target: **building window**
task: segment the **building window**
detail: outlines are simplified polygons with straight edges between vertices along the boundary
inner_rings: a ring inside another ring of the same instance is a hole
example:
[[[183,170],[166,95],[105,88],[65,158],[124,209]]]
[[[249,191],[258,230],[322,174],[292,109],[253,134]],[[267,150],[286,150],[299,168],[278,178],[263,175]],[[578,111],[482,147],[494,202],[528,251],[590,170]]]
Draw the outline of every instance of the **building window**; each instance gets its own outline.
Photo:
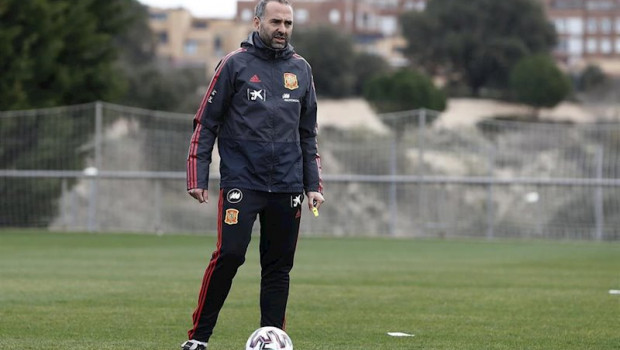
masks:
[[[222,56],[224,55],[223,46],[223,41],[221,37],[219,35],[214,38],[214,43],[213,41],[214,47],[214,51],[217,57],[218,56]]]
[[[613,10],[616,6],[615,7],[615,2],[611,0],[591,0],[585,2],[587,11],[588,10],[595,11],[604,11]]]
[[[598,22],[596,18],[589,18],[587,21],[587,32],[590,33],[596,33],[598,29]]]
[[[374,4],[379,8],[384,9],[397,9],[399,4],[399,1],[397,0],[385,0],[381,1]]]
[[[563,34],[566,33],[567,29],[567,22],[565,18],[557,18],[553,20],[556,30],[559,34]]]
[[[608,38],[602,38],[600,42],[600,52],[604,54],[610,54],[612,51],[612,43],[610,39]]]
[[[602,33],[607,34],[611,33],[612,29],[612,20],[609,18],[601,18],[600,23],[600,28]]]
[[[390,16],[386,16],[381,18],[381,31],[384,35],[388,36],[392,36],[393,35],[397,32],[398,28],[398,19],[395,17]]]
[[[558,43],[556,47],[556,50],[561,53],[567,53],[568,51],[568,40],[565,38],[558,38]]]
[[[426,2],[424,1],[414,1],[410,0],[405,3],[403,7],[405,9],[403,10],[409,11],[413,10],[420,11],[420,12],[424,10],[426,6]]]
[[[244,9],[241,14],[241,20],[247,22],[251,21],[253,19],[254,15],[253,11],[249,9]]]
[[[159,32],[157,35],[158,42],[162,44],[167,44],[168,42],[168,33],[166,32]]]
[[[339,24],[341,20],[341,14],[339,10],[337,9],[332,9],[329,14],[329,19],[332,24]]]
[[[206,20],[205,22],[204,20],[202,21],[193,21],[192,23],[192,27],[195,28],[200,29],[204,29],[208,28],[208,24]]]
[[[309,14],[307,9],[296,9],[294,15],[297,22],[302,24],[307,22],[309,19]]]
[[[615,29],[616,33],[619,33],[620,35],[620,17],[615,19]]]
[[[214,42],[214,50],[219,51],[221,51],[223,49],[222,40],[220,36],[219,35],[215,37]]]
[[[582,19],[578,17],[569,17],[566,21],[566,28],[567,34],[574,35],[582,35],[584,30],[584,23]]]
[[[194,55],[197,53],[198,49],[198,43],[197,41],[193,39],[190,39],[186,41],[184,45],[184,53],[187,55]]]
[[[579,56],[583,54],[583,42],[581,37],[572,37],[568,39],[568,49],[567,49],[569,54],[575,56]]]
[[[594,38],[588,38],[586,42],[586,49],[587,53],[595,53],[597,52],[598,44],[596,39]]]
[[[168,20],[167,19],[167,13],[161,13],[157,12],[159,13],[150,13],[150,15],[149,15],[151,20],[162,21]]]
[[[362,12],[359,17],[360,19],[360,21],[358,23],[357,28],[364,30],[366,30],[370,28],[370,15],[366,12]]]
[[[617,38],[615,42],[615,51],[616,53],[620,54],[620,38]]]
[[[578,9],[582,8],[582,0],[555,0],[551,2],[551,8],[556,9]]]

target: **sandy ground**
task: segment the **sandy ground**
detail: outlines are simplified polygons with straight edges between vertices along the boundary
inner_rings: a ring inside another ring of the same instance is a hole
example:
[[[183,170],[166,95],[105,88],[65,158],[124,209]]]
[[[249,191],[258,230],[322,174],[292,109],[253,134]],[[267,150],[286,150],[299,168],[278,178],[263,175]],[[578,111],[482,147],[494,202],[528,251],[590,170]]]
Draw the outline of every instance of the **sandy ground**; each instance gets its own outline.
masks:
[[[389,132],[387,128],[379,119],[368,103],[363,99],[324,100],[319,99],[318,104],[318,113],[317,117],[320,128],[329,127],[334,127],[340,129],[365,129],[374,130],[380,133],[384,133]]]
[[[319,100],[318,118],[320,127],[334,127],[344,129],[350,129],[365,128],[382,133],[387,132],[386,128],[366,101],[362,99],[329,100]],[[493,100],[457,98],[449,100],[448,107],[436,121],[436,126],[443,127],[455,127],[472,125],[483,119],[499,115],[522,114],[530,113],[531,109],[527,106],[502,102]],[[568,121],[579,123],[594,122],[596,118],[592,112],[577,104],[566,102],[552,109],[544,109],[539,112],[541,120]]]
[[[479,99],[458,98],[449,100],[447,109],[441,115],[437,121],[438,126],[451,127],[463,125],[471,125],[483,119],[499,115],[524,114],[528,114],[532,112],[532,108],[524,105],[501,102],[502,101]],[[541,120],[558,121],[571,121],[577,123],[594,122],[595,118],[592,114],[581,106],[575,103],[565,102],[552,109],[542,109],[539,116]]]

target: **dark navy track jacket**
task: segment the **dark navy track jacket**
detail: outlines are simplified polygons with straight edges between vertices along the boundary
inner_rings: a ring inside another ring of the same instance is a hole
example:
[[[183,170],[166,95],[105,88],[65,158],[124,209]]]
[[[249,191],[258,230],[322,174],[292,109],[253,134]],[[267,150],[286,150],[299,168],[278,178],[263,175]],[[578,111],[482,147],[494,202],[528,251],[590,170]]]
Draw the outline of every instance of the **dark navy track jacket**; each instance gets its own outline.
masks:
[[[323,191],[320,176],[320,158],[318,154],[316,138],[317,124],[317,106],[311,67],[303,58],[295,53],[291,44],[281,50],[274,50],[264,45],[255,31],[241,44],[241,48],[231,53],[221,60],[217,68],[194,119],[194,129],[189,148],[187,163],[187,189],[197,188],[208,189],[209,167],[216,138],[220,157],[220,187],[235,187],[268,192],[282,192]]]

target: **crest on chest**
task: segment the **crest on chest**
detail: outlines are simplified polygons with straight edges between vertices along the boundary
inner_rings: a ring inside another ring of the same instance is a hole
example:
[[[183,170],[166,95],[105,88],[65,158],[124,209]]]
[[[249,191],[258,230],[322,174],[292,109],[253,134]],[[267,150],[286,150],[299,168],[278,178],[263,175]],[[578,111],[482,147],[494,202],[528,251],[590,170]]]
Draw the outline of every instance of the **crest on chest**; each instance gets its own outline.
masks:
[[[284,87],[290,90],[294,90],[300,87],[299,86],[298,80],[296,75],[292,73],[284,73]]]

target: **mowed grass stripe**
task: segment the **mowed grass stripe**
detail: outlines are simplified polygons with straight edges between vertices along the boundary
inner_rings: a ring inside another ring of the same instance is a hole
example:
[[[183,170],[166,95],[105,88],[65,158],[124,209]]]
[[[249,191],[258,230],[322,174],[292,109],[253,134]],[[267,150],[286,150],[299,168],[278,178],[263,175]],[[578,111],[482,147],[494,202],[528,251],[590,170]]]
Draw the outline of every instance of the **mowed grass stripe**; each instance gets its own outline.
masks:
[[[296,350],[429,349],[618,349],[620,345],[620,296],[607,293],[611,289],[620,289],[620,243],[587,242],[444,240],[417,240],[366,238],[303,238],[299,241],[296,265],[293,271],[287,325]],[[176,349],[186,336],[204,270],[215,244],[213,236],[59,233],[0,230],[0,349]],[[256,237],[249,249],[246,264],[240,269],[211,341],[209,350],[243,350],[247,336],[258,326],[259,267]],[[410,333],[416,337],[398,338],[387,336],[390,331]]]

